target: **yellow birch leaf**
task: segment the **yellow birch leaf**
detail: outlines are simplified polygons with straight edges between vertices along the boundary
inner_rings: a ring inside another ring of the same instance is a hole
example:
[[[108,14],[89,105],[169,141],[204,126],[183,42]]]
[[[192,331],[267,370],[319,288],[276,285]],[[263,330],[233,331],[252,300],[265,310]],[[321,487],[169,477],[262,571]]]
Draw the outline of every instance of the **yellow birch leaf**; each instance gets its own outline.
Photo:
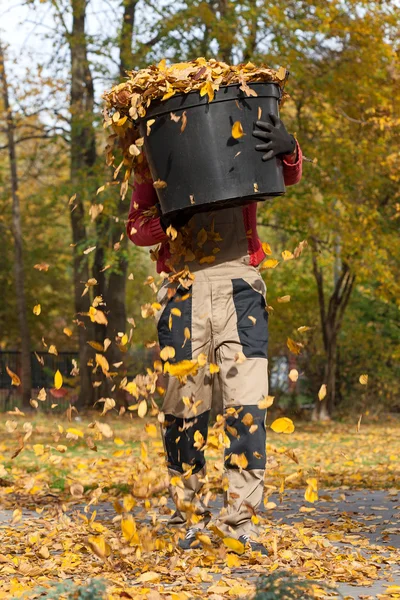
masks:
[[[318,399],[321,401],[326,397],[327,393],[327,388],[326,384],[322,384],[319,390],[318,395]]]
[[[166,361],[171,358],[174,358],[175,356],[175,350],[173,347],[169,346],[165,346],[160,352],[160,356],[162,360]]]
[[[271,247],[270,246],[267,242],[263,242],[262,244],[262,248],[265,254],[267,255],[271,255],[272,253]]]
[[[289,434],[293,432],[295,428],[294,424],[293,424],[292,420],[286,417],[283,417],[276,419],[270,426],[273,431],[277,433],[284,433]]]
[[[219,366],[213,363],[210,363],[209,367],[210,369],[210,374],[214,374],[219,372],[220,370]]]
[[[176,316],[180,317],[182,313],[181,312],[178,308],[173,308],[172,307],[171,312],[174,316]]]
[[[160,580],[161,576],[160,574],[154,571],[147,571],[139,576],[137,580],[137,582],[144,583],[148,583],[152,582],[152,583],[156,582]]]
[[[360,384],[365,385],[369,384],[368,383],[368,374],[362,374],[361,376],[360,374],[359,380]]]
[[[147,403],[144,399],[140,401],[138,407],[138,415],[141,419],[142,418],[146,415],[147,411]]]
[[[12,386],[13,385],[17,386],[21,385],[21,381],[19,377],[10,369],[6,365],[6,370],[11,379]]]
[[[136,524],[132,515],[130,514],[123,518],[122,517],[121,523],[121,527],[122,533],[124,538],[129,542],[131,541],[136,532]]]
[[[279,261],[275,259],[268,259],[262,263],[261,267],[264,269],[272,269],[276,267],[279,263]]]
[[[82,438],[83,438],[83,432],[80,430],[76,428],[68,428],[67,427],[66,432],[72,434],[70,435],[76,436]]]
[[[297,355],[301,353],[302,348],[304,348],[304,346],[302,343],[294,341],[293,339],[289,338],[287,338],[287,346],[291,352]]]
[[[226,558],[226,562],[228,567],[230,568],[237,567],[241,565],[241,562],[239,556],[236,554],[231,553],[227,553]]]
[[[111,554],[111,548],[103,536],[88,536],[88,544],[91,550],[100,558],[104,559]]]
[[[145,427],[146,433],[151,437],[155,438],[157,437],[158,433],[157,427],[153,424],[151,423],[147,423]]]
[[[291,369],[288,376],[289,378],[292,382],[296,382],[298,380],[299,374],[297,370],[298,369]]]
[[[236,539],[231,537],[225,537],[224,539],[223,537],[223,542],[226,547],[234,552],[235,554],[240,555],[244,554],[245,550],[245,546],[243,543]]]
[[[69,328],[65,327],[63,330],[63,333],[69,337],[73,336],[72,335],[72,330]]]
[[[54,388],[58,390],[59,389],[62,387],[63,383],[63,378],[61,372],[58,370],[57,370],[54,376]]]
[[[306,480],[308,485],[306,489],[304,497],[306,501],[313,503],[318,500],[318,483],[316,478],[310,478]]]
[[[123,446],[125,442],[120,438],[115,438],[114,440],[114,444],[118,446]]]
[[[42,444],[34,444],[32,447],[34,452],[36,456],[42,456],[44,453],[44,445]]]
[[[37,315],[36,316],[40,315],[41,311],[41,306],[42,305],[38,304],[33,307],[33,314]]]
[[[216,256],[214,255],[208,255],[210,256],[205,256],[200,259],[199,262],[201,264],[211,264],[215,262],[216,258]]]
[[[240,122],[241,121],[236,121],[233,125],[232,127],[231,134],[234,139],[239,139],[245,135],[242,125]]]
[[[284,250],[282,253],[282,258],[286,261],[294,258],[294,257],[293,253],[287,250]]]
[[[187,327],[185,327],[184,331],[184,335],[185,339],[189,340],[191,337],[190,329]]]

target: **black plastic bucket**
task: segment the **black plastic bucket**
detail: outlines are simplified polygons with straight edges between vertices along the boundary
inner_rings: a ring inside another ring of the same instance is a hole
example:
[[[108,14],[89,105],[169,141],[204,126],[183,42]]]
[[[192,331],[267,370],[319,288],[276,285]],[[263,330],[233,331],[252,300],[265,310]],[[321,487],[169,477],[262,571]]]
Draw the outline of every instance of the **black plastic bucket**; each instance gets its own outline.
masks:
[[[268,113],[278,115],[282,89],[275,83],[254,83],[248,85],[258,93],[257,97],[247,97],[238,84],[222,87],[216,92],[214,100],[208,103],[207,96],[201,97],[198,91],[177,95],[165,101],[158,101],[151,104],[145,118],[141,120],[139,127],[143,139],[153,181],[160,180],[167,182],[167,187],[156,189],[163,213],[168,214],[185,209],[195,212],[214,210],[265,199],[285,193],[281,159],[275,158],[265,162],[261,160],[263,153],[255,150],[256,143],[262,143],[251,134],[256,120],[269,120]],[[246,134],[239,139],[232,138],[232,125],[239,120]],[[181,134],[182,119],[175,123],[170,116],[171,112],[181,117],[186,110],[187,126]],[[155,119],[148,137],[146,122],[151,119]]]

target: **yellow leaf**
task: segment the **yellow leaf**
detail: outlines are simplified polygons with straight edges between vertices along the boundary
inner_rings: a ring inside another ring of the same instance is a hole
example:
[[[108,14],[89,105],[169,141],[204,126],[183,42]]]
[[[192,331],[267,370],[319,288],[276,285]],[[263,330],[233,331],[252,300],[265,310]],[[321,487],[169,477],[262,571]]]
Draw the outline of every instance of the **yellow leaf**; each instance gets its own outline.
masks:
[[[103,559],[111,554],[111,548],[103,536],[88,536],[88,542],[89,546],[94,553],[99,557]]]
[[[265,254],[267,255],[271,255],[272,253],[272,252],[271,248],[269,244],[265,242],[262,243],[262,248]]]
[[[327,393],[327,388],[326,384],[322,384],[319,390],[318,395],[318,399],[321,401],[326,397]]]
[[[234,362],[238,364],[242,364],[247,360],[246,357],[243,352],[240,351],[236,353],[234,357]]]
[[[118,446],[122,446],[124,445],[124,441],[120,438],[115,438],[114,440],[114,444]]]
[[[290,302],[291,298],[291,296],[289,295],[284,295],[286,296],[279,297],[277,298],[277,302],[280,303],[286,303]]]
[[[205,229],[203,228],[198,232],[197,237],[197,245],[200,247],[202,247],[207,240],[207,233]]]
[[[209,102],[211,102],[214,98],[214,90],[212,86],[211,82],[207,81],[201,86],[200,91],[200,96],[202,97],[206,95],[207,93]]]
[[[239,467],[239,469],[246,469],[248,465],[248,461],[244,453],[240,453],[242,454],[231,454],[230,459],[231,464]]]
[[[169,346],[166,346],[161,350],[160,355],[160,356],[163,361],[167,361],[168,359],[176,357],[175,356],[175,350],[173,347]]]
[[[167,226],[166,232],[167,236],[173,241],[177,238],[178,234],[178,232],[171,224],[168,228]]]
[[[286,417],[283,417],[276,419],[270,426],[273,431],[277,433],[284,433],[289,434],[293,432],[295,428],[294,424],[293,424],[292,420]]]
[[[293,253],[287,250],[284,250],[282,253],[282,258],[286,261],[294,258],[294,257]]]
[[[69,328],[65,327],[63,330],[63,333],[69,337],[73,336],[72,335],[72,330]]]
[[[368,383],[368,374],[362,374],[361,376],[360,374],[359,380],[360,384],[365,385],[369,384]]]
[[[241,565],[241,562],[238,555],[237,554],[227,553],[226,558],[226,562],[229,568],[237,567]]]
[[[173,308],[172,307],[171,312],[174,316],[176,316],[180,317],[182,313],[181,312],[178,308]]]
[[[58,370],[57,370],[54,376],[54,387],[55,389],[59,389],[62,387],[63,383],[63,378],[61,372]]]
[[[146,415],[147,411],[147,403],[144,399],[140,401],[138,407],[138,415],[141,419],[142,418]]]
[[[34,399],[30,399],[30,403],[32,407],[36,409],[37,407],[38,409],[38,402]]]
[[[147,583],[151,582],[153,583],[160,580],[161,576],[160,574],[154,571],[149,571],[147,572],[142,574],[138,577],[137,582],[143,583]]]
[[[146,433],[151,437],[155,438],[158,436],[158,432],[157,428],[154,424],[150,423],[147,423],[145,427]]]
[[[291,369],[288,376],[289,378],[292,382],[296,382],[298,380],[299,374],[297,370],[295,369]]]
[[[245,547],[243,543],[236,539],[231,537],[225,537],[224,539],[223,537],[223,542],[226,547],[231,550],[236,554],[240,555],[244,554],[245,550]]]
[[[266,409],[273,405],[274,400],[274,396],[266,395],[263,399],[258,402],[258,408],[261,409]]]
[[[276,267],[279,263],[279,261],[275,259],[268,259],[262,263],[261,268],[264,269],[272,269]]]
[[[51,344],[48,350],[49,353],[57,356],[58,354],[58,352],[56,346],[52,344],[52,346]]]
[[[200,353],[197,359],[199,366],[202,367],[206,365],[207,363],[207,357],[204,353]]]
[[[298,331],[301,333],[311,330],[313,328],[306,326],[301,326],[297,328],[297,332]]]
[[[104,375],[108,376],[109,374],[109,364],[107,360],[103,355],[96,353],[95,357],[96,363],[101,368]]]
[[[159,179],[153,182],[153,184],[154,188],[159,189],[163,189],[167,187],[167,183],[164,181]]]
[[[205,256],[200,259],[199,262],[201,264],[211,264],[216,261],[216,256],[214,255],[208,255],[210,256]]]
[[[132,538],[136,533],[136,524],[132,515],[130,514],[123,518],[122,517],[121,523],[121,527],[122,533],[124,538],[129,542],[133,539]]]
[[[44,445],[42,444],[34,444],[32,448],[36,456],[42,456],[44,453]]]
[[[74,436],[80,437],[83,438],[83,432],[80,430],[76,428],[68,428],[67,427],[66,432]]]
[[[308,486],[307,486],[304,497],[306,501],[313,503],[317,500],[318,500],[318,483],[316,478],[308,478],[307,481]]]
[[[190,329],[186,327],[185,326],[184,333],[185,340],[186,338],[187,340],[191,338],[191,336]]]
[[[96,341],[88,341],[87,343],[96,350],[97,350],[101,352],[105,351],[104,350],[104,348],[103,344]]]
[[[172,365],[168,362],[165,363],[164,370],[165,373],[169,373],[171,376],[181,378],[179,377],[184,377],[188,375],[196,375],[199,367],[199,363],[194,360],[184,360]]]
[[[40,315],[41,311],[41,306],[42,305],[38,304],[33,307],[33,312],[36,316]]]
[[[291,352],[297,355],[301,353],[302,348],[304,348],[304,346],[302,343],[294,341],[293,339],[289,338],[287,338],[287,346]]]
[[[21,381],[19,377],[12,371],[6,365],[6,370],[11,379],[12,386],[13,385],[17,386],[21,385]]]
[[[210,369],[210,374],[214,374],[219,372],[220,370],[219,366],[213,363],[210,363],[209,367]]]
[[[231,134],[234,139],[239,139],[245,135],[242,125],[240,122],[241,121],[236,121],[233,125],[232,127]]]

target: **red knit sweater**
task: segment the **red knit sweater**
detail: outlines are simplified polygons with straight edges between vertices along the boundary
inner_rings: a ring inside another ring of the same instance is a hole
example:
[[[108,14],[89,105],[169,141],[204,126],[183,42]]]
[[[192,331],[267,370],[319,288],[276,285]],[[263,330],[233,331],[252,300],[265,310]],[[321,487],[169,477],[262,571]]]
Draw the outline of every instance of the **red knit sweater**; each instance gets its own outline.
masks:
[[[148,217],[145,213],[159,201],[151,180],[140,184],[136,183],[131,202],[127,226],[127,233],[132,242],[139,246],[150,246],[161,243],[157,263],[157,273],[170,271],[167,262],[169,257],[168,238],[161,226],[159,217]],[[245,232],[252,232],[248,237],[248,250],[250,257],[250,265],[257,266],[265,257],[257,231],[256,221],[257,203],[253,203],[242,207]],[[286,186],[294,185],[300,181],[302,174],[302,151],[297,143],[297,159],[294,163],[289,155],[283,161],[283,173]]]

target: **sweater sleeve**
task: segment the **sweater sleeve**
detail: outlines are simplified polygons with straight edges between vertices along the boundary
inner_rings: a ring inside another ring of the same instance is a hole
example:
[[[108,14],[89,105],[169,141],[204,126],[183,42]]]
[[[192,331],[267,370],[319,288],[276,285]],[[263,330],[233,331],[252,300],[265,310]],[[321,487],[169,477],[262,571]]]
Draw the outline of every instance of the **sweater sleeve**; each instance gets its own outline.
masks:
[[[134,244],[140,246],[151,246],[166,240],[167,236],[161,226],[159,217],[148,215],[148,211],[156,204],[158,200],[156,192],[151,181],[146,181],[140,184],[136,183],[132,196],[127,225],[127,235]]]
[[[303,161],[301,148],[296,140],[297,158],[296,162],[292,162],[293,158],[292,160],[289,156],[284,157],[283,162],[283,172],[285,185],[289,186],[297,183],[301,180],[302,174],[302,161]]]

